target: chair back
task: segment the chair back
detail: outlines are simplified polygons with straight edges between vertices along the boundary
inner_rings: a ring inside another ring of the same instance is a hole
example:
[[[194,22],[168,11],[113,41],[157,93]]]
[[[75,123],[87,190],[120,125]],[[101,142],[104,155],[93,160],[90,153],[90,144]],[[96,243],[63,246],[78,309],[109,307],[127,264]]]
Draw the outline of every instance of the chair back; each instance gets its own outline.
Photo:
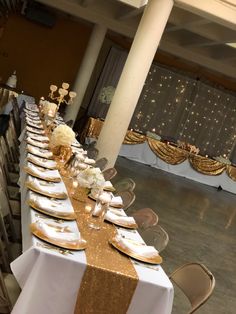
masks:
[[[101,168],[100,169],[102,172],[105,168],[108,162],[108,159],[104,157],[102,158],[101,158],[97,160],[96,159],[95,167]]]
[[[142,208],[144,209],[140,209],[132,213],[131,216],[133,216],[139,228],[144,230],[153,226],[157,225],[159,219],[157,214],[150,208]]]
[[[123,209],[125,210],[129,208],[134,202],[136,197],[133,191],[121,191],[120,193],[119,191],[119,195],[122,199],[123,203]]]
[[[114,188],[116,189],[116,193],[120,194],[119,193],[119,192],[128,190],[129,191],[133,191],[136,185],[133,179],[129,178],[124,178],[120,180],[115,183],[114,184]]]
[[[10,297],[5,283],[3,274],[0,268],[0,309],[1,313],[10,313],[12,309],[12,305]]]
[[[109,168],[103,171],[102,172],[105,180],[108,181],[115,177],[117,173],[117,170],[113,167],[114,168]]]
[[[189,314],[193,313],[208,300],[212,293],[214,289],[215,285],[215,279],[213,275],[207,268],[207,267],[202,264],[198,263],[189,263],[180,267],[176,270],[170,275],[170,279],[180,288],[189,300],[191,304],[191,310],[187,313]]]
[[[159,225],[159,224],[143,230],[141,228],[140,233],[140,234],[147,245],[149,245],[153,246],[160,252],[164,250],[168,244],[169,240],[169,237],[167,232]]]

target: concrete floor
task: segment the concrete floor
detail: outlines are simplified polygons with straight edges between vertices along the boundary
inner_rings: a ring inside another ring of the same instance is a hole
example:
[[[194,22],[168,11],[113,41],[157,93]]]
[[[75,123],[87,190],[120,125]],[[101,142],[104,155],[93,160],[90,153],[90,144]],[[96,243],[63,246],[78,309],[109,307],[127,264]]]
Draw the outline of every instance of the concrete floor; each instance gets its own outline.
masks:
[[[119,157],[115,166],[118,171],[117,179],[124,177],[130,177],[135,180],[136,184],[135,192],[136,196],[136,200],[131,209],[139,209],[145,207],[150,207],[158,214],[160,225],[168,232],[170,239],[168,246],[161,254],[164,258],[163,267],[168,275],[179,266],[185,263],[193,261],[201,262],[207,266],[215,276],[216,282],[216,286],[213,295],[208,301],[197,313],[202,314],[236,314],[236,277],[235,273],[236,269],[236,195],[223,191],[219,191],[215,188],[192,181],[121,157]],[[187,313],[186,308],[187,304],[185,299],[179,291],[175,290],[175,297],[173,310],[173,314]]]

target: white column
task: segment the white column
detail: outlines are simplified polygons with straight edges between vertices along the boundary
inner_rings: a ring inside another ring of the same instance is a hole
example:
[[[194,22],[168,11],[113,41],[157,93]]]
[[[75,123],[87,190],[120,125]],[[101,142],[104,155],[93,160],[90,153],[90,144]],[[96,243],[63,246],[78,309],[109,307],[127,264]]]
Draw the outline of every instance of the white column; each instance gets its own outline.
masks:
[[[108,167],[113,167],[116,161],[121,146],[141,92],[146,78],[151,65],[173,5],[173,0],[149,0],[148,4],[141,19],[126,62],[117,87],[97,143],[97,147],[99,151],[99,158],[104,157],[108,158]]]
[[[68,106],[66,112],[65,117],[65,121],[71,120],[71,119],[75,121],[81,105],[87,88],[93,71],[99,54],[101,48],[106,34],[106,27],[102,25],[95,24],[91,35],[81,64],[74,84],[73,89],[77,94],[73,104]]]

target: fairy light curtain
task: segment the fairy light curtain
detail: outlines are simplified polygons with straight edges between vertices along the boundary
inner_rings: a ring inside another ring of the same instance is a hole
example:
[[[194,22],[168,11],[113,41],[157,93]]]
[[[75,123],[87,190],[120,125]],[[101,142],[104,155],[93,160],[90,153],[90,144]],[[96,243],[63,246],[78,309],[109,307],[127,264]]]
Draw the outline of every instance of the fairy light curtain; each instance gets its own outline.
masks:
[[[215,88],[204,83],[155,64],[153,64],[150,69],[132,119],[129,128],[144,134],[148,131],[154,132],[162,136],[162,138],[184,141],[200,148],[200,154],[204,155],[215,156],[224,155],[236,160],[236,149],[234,149],[236,141],[236,95]],[[89,106],[89,116],[98,117],[104,119],[109,108],[109,101],[102,104],[103,97],[100,97],[103,87],[116,87],[127,56],[127,52],[113,47],[110,52]]]

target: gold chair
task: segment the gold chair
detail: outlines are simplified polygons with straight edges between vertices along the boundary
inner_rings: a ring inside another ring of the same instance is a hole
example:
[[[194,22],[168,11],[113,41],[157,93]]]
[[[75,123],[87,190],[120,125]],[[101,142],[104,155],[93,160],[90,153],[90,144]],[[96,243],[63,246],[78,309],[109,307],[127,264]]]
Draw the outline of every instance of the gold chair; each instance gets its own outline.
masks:
[[[147,245],[150,245],[155,247],[159,252],[163,251],[166,247],[169,241],[169,237],[167,232],[158,224],[158,225],[153,226],[146,229],[140,229],[140,234]]]
[[[103,175],[105,180],[108,181],[115,177],[117,173],[117,170],[114,168],[109,168],[107,169],[102,171]]]
[[[118,194],[122,191],[127,191],[125,190],[132,191],[133,191],[136,185],[133,179],[129,178],[124,178],[120,180],[113,184],[113,185],[116,190],[116,192],[114,193]]]
[[[188,314],[192,314],[204,304],[208,300],[212,293],[214,289],[215,285],[215,279],[213,275],[207,268],[207,267],[202,264],[192,262],[194,263],[189,263],[185,264],[174,271],[169,277],[177,286],[181,289],[188,299],[191,305],[191,309],[189,310]]]
[[[100,169],[102,172],[105,168],[108,162],[107,158],[103,157],[104,158],[101,158],[97,160],[96,161],[95,165],[93,166],[100,168]]]
[[[123,207],[121,207],[125,210],[129,208],[134,202],[136,197],[133,191],[130,191],[126,190],[128,191],[123,191],[119,192],[119,196],[121,197],[123,202]]]
[[[130,214],[130,216],[134,217],[139,229],[143,229],[144,230],[150,227],[158,225],[157,224],[159,219],[157,214],[150,208],[145,208],[137,210]]]

